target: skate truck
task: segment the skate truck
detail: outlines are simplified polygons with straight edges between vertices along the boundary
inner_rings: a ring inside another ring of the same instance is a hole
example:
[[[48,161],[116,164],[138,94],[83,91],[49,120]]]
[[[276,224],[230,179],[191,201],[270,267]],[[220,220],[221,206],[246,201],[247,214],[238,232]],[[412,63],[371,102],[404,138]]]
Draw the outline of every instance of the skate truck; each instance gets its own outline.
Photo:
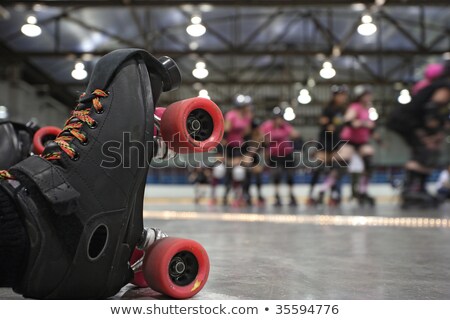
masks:
[[[131,257],[130,264],[134,274],[131,283],[141,288],[149,287],[158,292],[173,298],[182,299],[190,298],[199,292],[204,286],[208,278],[210,267],[209,259],[206,250],[197,242],[192,240],[170,237],[159,229],[153,228],[143,229],[141,238]],[[224,122],[222,112],[215,103],[208,99],[197,97],[176,102],[165,108],[159,107],[155,109],[154,118],[154,142],[156,146],[156,151],[153,159],[170,159],[178,153],[186,153],[205,152],[217,146],[222,138]],[[34,154],[41,154],[48,142],[55,139],[62,130],[56,127],[43,127],[35,133],[33,138]]]

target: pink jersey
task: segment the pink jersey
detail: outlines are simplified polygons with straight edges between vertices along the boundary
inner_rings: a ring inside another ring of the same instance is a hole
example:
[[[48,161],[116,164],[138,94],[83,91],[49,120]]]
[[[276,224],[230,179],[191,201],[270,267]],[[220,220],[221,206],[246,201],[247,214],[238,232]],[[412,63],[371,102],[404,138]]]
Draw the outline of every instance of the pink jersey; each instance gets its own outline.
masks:
[[[347,140],[351,143],[359,144],[363,144],[368,143],[371,135],[371,129],[364,127],[354,128],[349,126],[345,126],[341,133],[341,139]],[[348,110],[352,110],[356,111],[356,120],[370,121],[368,109],[359,103],[354,103],[350,105]]]
[[[281,157],[286,156],[292,153],[294,149],[292,139],[291,141],[290,137],[294,129],[291,125],[287,123],[283,123],[281,126],[277,127],[274,126],[274,122],[271,120],[266,120],[260,127],[261,132],[264,136],[269,135],[267,138],[270,141],[269,146],[269,152],[271,156]]]
[[[232,147],[237,146],[241,146],[244,140],[244,135],[247,134],[249,129],[251,125],[251,116],[242,116],[240,112],[236,110],[231,110],[225,115],[225,119],[231,123],[231,127],[227,135],[227,139],[228,145]]]

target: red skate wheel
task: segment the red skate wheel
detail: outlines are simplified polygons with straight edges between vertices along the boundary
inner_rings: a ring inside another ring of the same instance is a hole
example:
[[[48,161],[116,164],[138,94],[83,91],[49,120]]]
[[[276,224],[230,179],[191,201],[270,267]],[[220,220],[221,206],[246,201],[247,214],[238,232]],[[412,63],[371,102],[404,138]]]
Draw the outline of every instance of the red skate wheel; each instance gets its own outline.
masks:
[[[44,151],[46,142],[53,140],[60,134],[61,130],[61,129],[51,126],[47,126],[49,127],[44,127],[38,130],[35,134],[33,140],[34,153],[40,155]]]
[[[161,133],[163,140],[167,142],[170,148],[177,153],[204,152],[216,147],[218,143],[222,140],[224,127],[224,121],[222,113],[218,106],[209,99],[197,97],[176,102],[168,106],[162,116],[161,123]]]
[[[206,283],[209,273],[210,266],[208,256],[204,248],[198,243],[192,240],[168,237],[159,240],[148,249],[144,258],[144,265],[143,269],[145,278],[150,287],[154,290],[176,299],[184,299],[192,297],[200,291]]]
[[[143,288],[147,288],[148,286],[143,274],[142,267],[134,271],[134,276],[131,282],[130,282],[138,287]],[[144,251],[139,249],[135,248],[133,252],[132,256],[130,260],[130,264],[131,266],[140,259],[144,256]]]

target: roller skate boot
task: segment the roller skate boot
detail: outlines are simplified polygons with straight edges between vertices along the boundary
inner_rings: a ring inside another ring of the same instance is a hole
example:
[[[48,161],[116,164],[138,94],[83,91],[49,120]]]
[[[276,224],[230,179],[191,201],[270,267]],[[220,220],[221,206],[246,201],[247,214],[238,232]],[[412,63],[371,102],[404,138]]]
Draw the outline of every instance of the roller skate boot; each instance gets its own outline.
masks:
[[[22,280],[13,290],[27,297],[46,299],[76,299],[105,298],[115,294],[134,277],[128,261],[141,236],[143,228],[142,213],[144,190],[149,164],[154,152],[153,137],[153,122],[154,106],[162,91],[167,91],[177,87],[180,81],[180,74],[174,62],[168,58],[157,60],[145,51],[136,49],[124,49],[115,51],[101,58],[96,65],[86,91],[80,98],[79,103],[56,139],[45,147],[42,156],[32,156],[13,166],[7,173],[3,172],[0,187],[10,193],[20,209],[20,214],[30,238],[29,258]]]

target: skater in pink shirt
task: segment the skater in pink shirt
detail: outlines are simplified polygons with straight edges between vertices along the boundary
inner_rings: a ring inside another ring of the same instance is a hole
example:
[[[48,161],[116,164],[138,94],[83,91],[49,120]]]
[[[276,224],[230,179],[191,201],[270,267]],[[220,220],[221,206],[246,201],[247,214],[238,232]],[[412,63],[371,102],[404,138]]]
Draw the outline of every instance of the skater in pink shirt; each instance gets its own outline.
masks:
[[[281,206],[282,204],[279,192],[279,185],[282,179],[283,173],[286,173],[286,178],[289,188],[290,206],[297,206],[297,202],[293,192],[295,167],[294,160],[294,140],[300,138],[300,134],[295,130],[293,126],[283,119],[283,112],[274,113],[272,119],[266,121],[261,125],[260,130],[265,139],[266,151],[266,158],[270,167],[273,168],[273,180],[275,187],[275,206]],[[277,108],[273,110],[278,110]]]
[[[360,179],[358,188],[356,194],[354,194],[360,205],[368,204],[373,207],[375,200],[367,194],[372,168],[372,158],[374,154],[374,149],[369,143],[375,128],[375,122],[370,119],[369,114],[369,110],[372,106],[373,96],[371,87],[366,85],[359,85],[354,88],[355,101],[348,107],[345,116],[345,121],[346,125],[341,133],[341,139],[348,141],[348,144],[341,148],[340,153],[343,158],[349,161],[355,151],[362,158],[364,165],[364,171]]]
[[[252,117],[253,119],[252,108],[252,100],[250,96],[238,95],[234,100],[234,108],[229,111],[225,116],[224,130],[225,134],[222,143],[224,149],[226,170],[225,181],[225,192],[223,198],[223,205],[228,205],[228,194],[233,187],[236,193],[235,198],[235,204],[243,202],[242,185],[245,178],[245,170],[240,166],[243,156],[244,156],[243,147],[245,141],[244,137],[248,135],[251,131]]]

